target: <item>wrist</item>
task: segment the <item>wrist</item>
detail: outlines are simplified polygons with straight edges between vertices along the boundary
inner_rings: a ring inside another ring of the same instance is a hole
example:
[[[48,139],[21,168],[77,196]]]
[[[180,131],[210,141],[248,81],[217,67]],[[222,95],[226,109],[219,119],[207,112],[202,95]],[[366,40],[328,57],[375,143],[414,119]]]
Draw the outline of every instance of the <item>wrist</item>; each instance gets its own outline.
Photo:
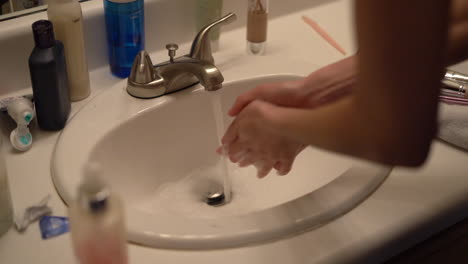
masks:
[[[356,79],[357,73],[357,63],[358,59],[356,55],[355,55],[339,61],[324,67],[312,73],[304,79],[304,83],[305,89],[309,95],[320,93],[324,92],[328,90],[335,90],[343,87],[343,84],[348,84],[352,81]]]
[[[260,110],[265,121],[262,125],[271,132],[277,134],[283,134],[279,132],[284,128],[283,126],[287,123],[288,113],[288,110],[295,109],[295,108],[280,106],[266,102],[261,101]]]

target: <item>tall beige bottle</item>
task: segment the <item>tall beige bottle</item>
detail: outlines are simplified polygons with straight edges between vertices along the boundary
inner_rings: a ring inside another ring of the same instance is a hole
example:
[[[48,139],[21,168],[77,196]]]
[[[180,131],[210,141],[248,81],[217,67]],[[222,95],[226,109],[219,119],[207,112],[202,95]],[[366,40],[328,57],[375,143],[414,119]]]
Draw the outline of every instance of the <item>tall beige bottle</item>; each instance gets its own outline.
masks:
[[[3,155],[2,138],[0,135],[0,237],[5,233],[6,233],[11,226],[13,222],[13,212],[10,195],[7,177],[7,173],[5,161]]]
[[[48,0],[48,18],[53,23],[54,31],[56,39],[62,41],[64,45],[64,51],[66,60],[71,101],[78,101],[87,98],[90,93],[90,86],[89,75],[84,42],[82,10],[80,4],[77,0]]]
[[[99,177],[99,168],[94,165],[85,168],[84,178],[78,190],[78,195],[76,200],[70,205],[69,210],[70,228],[74,251],[77,258],[80,264],[128,264],[125,223],[122,204],[120,200]]]

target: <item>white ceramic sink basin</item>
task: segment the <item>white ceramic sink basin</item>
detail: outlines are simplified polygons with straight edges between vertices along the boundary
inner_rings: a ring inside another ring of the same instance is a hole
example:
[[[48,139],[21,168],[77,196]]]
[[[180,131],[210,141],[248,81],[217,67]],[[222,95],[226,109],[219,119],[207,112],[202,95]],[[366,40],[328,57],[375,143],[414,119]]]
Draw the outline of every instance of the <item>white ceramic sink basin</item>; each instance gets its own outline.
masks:
[[[126,85],[122,82],[97,96],[76,115],[64,130],[58,141],[52,162],[53,181],[65,202],[70,202],[80,181],[82,167],[90,160],[100,163],[103,168],[103,176],[125,202],[129,239],[134,242],[155,247],[185,249],[206,249],[238,246],[278,239],[284,236],[307,231],[324,224],[354,208],[380,185],[391,169],[310,148],[300,154],[291,173],[284,177],[270,175],[261,181],[257,179],[253,168],[239,169],[230,167],[233,190],[233,202],[220,207],[213,207],[203,203],[204,196],[218,182],[222,181],[218,167],[216,127],[209,94],[199,85],[177,93],[150,100],[137,99],[128,95],[124,89]],[[224,113],[230,107],[238,94],[264,82],[278,81],[299,77],[294,75],[276,74],[225,83],[221,91],[221,100]],[[226,124],[231,121],[224,114]]]

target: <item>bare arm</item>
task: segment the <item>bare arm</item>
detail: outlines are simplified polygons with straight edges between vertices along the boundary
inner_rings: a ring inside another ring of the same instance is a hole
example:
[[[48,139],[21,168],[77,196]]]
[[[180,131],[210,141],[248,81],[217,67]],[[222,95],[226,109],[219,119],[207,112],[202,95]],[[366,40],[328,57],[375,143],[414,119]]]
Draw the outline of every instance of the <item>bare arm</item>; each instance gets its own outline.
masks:
[[[452,23],[456,24],[462,22],[467,21],[468,17],[468,1],[464,0],[453,0],[451,11]]]
[[[451,23],[449,35],[449,47],[448,51],[447,64],[450,65],[460,62],[468,58],[468,1],[464,0],[454,0],[451,11]]]
[[[353,95],[328,106],[315,110],[284,108],[270,105],[265,111],[271,121],[283,135],[300,140],[304,143],[389,164],[418,166],[425,160],[433,137],[436,131],[437,98],[440,81],[447,58],[445,53],[449,22],[449,2],[445,0],[433,0],[430,5],[424,0],[407,1],[403,0],[356,0],[356,14],[357,34],[360,48],[358,81]]]

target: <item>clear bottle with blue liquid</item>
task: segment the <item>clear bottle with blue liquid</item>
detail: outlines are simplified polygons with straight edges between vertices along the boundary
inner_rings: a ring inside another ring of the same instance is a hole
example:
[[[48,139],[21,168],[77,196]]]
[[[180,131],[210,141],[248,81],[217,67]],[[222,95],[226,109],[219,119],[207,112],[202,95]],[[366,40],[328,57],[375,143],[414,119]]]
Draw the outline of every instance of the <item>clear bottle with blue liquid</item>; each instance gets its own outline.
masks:
[[[145,38],[144,25],[144,0],[104,0],[105,17],[108,47],[108,53],[111,72],[116,76],[122,78],[128,78],[135,57],[139,51],[144,49]]]

